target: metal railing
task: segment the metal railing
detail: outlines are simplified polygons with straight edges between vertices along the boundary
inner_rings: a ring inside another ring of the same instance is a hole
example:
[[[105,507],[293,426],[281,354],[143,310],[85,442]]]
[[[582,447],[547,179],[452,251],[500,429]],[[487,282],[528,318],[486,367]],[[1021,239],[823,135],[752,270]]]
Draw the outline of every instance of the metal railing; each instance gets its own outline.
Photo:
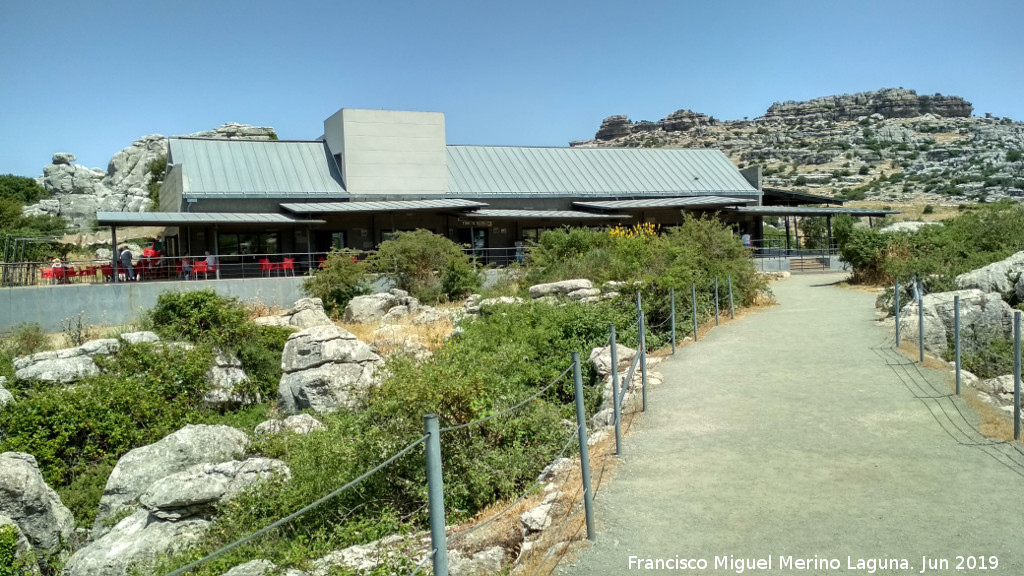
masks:
[[[751,241],[751,253],[756,258],[782,258],[805,257],[825,257],[838,254],[838,247],[834,238],[816,238],[801,237],[790,241],[788,247],[785,238],[770,238]]]

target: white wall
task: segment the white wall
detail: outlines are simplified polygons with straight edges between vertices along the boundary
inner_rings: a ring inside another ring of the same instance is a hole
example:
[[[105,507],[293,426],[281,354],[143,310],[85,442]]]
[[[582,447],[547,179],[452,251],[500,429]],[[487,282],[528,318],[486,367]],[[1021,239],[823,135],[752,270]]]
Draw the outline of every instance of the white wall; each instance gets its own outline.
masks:
[[[442,195],[448,192],[448,181],[445,126],[443,113],[350,109],[342,109],[324,121],[324,134],[332,153],[342,153],[341,171],[346,189],[352,195],[405,196]]]

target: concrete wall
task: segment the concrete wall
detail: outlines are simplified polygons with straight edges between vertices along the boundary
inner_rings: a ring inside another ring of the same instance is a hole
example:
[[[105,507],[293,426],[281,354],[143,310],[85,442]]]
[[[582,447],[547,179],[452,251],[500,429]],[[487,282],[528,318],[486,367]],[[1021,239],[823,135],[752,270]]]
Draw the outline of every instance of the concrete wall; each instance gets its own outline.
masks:
[[[342,109],[324,121],[324,133],[328,146],[334,154],[341,154],[340,166],[346,190],[353,195],[419,196],[440,195],[448,193],[448,180],[446,142],[444,115],[439,113],[350,109]]]
[[[260,302],[271,307],[290,308],[302,295],[300,290],[302,277],[283,277],[209,281],[149,282],[135,282],[112,284],[90,284],[9,288],[0,290],[0,331],[9,331],[23,323],[39,323],[46,332],[61,332],[61,321],[85,313],[85,322],[91,325],[122,325],[135,320],[141,311],[153,307],[159,295],[167,291],[188,291],[212,288],[222,295],[236,297],[245,302]]]

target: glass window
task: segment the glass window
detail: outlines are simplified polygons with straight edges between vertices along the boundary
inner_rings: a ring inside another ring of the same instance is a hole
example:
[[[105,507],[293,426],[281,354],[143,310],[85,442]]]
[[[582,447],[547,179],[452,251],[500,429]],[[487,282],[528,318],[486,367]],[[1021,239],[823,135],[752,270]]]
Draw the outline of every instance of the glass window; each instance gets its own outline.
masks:
[[[238,234],[231,233],[227,234],[223,233],[218,233],[218,250],[221,255],[239,255],[239,239]]]

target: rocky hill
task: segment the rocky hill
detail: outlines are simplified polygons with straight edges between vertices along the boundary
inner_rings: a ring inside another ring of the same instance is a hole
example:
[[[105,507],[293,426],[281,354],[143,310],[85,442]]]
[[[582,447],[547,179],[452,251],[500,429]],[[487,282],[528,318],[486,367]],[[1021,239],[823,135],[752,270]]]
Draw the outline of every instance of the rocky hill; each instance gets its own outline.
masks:
[[[900,202],[918,201],[948,204],[1004,198],[1024,199],[1024,123],[990,115],[975,117],[972,104],[959,96],[919,95],[914,90],[884,89],[880,91],[818,98],[803,102],[773,103],[762,118],[725,121],[689,110],[679,110],[658,121],[632,121],[626,116],[610,116],[603,121],[593,140],[570,143],[578,147],[709,147],[721,149],[741,168],[757,164],[763,168],[764,185],[850,199],[865,199]]]
[[[114,155],[105,171],[74,164],[76,157],[70,153],[58,153],[53,155],[51,164],[47,165],[38,180],[51,196],[23,209],[26,215],[48,214],[65,218],[71,227],[86,228],[92,224],[98,211],[144,212],[152,207],[149,185],[158,174],[162,174],[168,152],[167,138],[160,135],[146,135]],[[188,135],[194,138],[260,140],[273,140],[278,137],[272,128],[229,123],[212,130]]]

